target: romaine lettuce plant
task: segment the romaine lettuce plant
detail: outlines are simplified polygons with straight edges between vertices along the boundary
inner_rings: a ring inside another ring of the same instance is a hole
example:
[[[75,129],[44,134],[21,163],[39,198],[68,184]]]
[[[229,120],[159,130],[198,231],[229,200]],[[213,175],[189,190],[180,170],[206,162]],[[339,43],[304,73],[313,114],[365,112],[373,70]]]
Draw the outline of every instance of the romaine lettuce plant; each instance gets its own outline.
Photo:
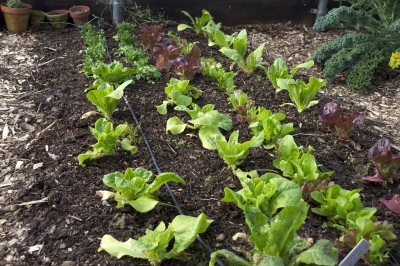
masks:
[[[92,104],[96,106],[98,110],[102,113],[105,118],[110,119],[118,103],[120,98],[122,98],[124,88],[134,81],[129,79],[122,84],[114,91],[113,86],[107,84],[105,89],[92,90],[87,93],[87,97],[91,102]]]
[[[260,108],[253,110],[253,114],[251,114],[251,118],[253,122],[249,125],[249,129],[250,127],[253,135],[258,135],[262,130],[264,133],[264,140],[266,144],[264,147],[266,149],[276,149],[278,140],[284,137],[294,130],[293,123],[281,124],[280,121],[284,120],[287,116],[283,113],[276,113],[274,114],[269,110],[261,106]]]
[[[185,11],[181,11],[182,13],[188,17],[191,21],[193,25],[193,27],[186,24],[179,24],[178,27],[178,31],[181,31],[189,28],[195,31],[196,34],[200,34],[202,31],[204,26],[206,26],[206,25],[212,17],[210,13],[206,10],[203,9],[202,11],[202,15],[200,18],[196,17],[193,20],[193,18],[189,13]]]
[[[247,43],[245,44],[239,42],[233,45],[234,49],[229,48],[225,47],[221,48],[220,51],[229,58],[234,61],[231,66],[231,70],[236,63],[239,68],[245,72],[249,75],[253,74],[256,68],[260,67],[264,64],[262,54],[263,56],[263,49],[266,43],[262,43],[257,49],[253,51],[248,55],[246,59],[244,57],[244,53],[247,49]]]
[[[285,207],[275,216],[270,221],[257,207],[250,207],[245,211],[246,221],[250,229],[252,234],[249,238],[250,242],[254,245],[254,251],[253,256],[247,256],[252,258],[251,264],[232,252],[225,250],[215,252],[211,254],[211,258],[210,265],[214,265],[219,256],[224,256],[232,265],[255,266],[253,265],[261,266],[272,265],[276,266],[308,264],[327,265],[336,265],[338,260],[338,251],[330,241],[322,239],[318,241],[311,247],[311,241],[299,237],[296,232],[301,226],[307,217],[308,207],[307,203],[302,201],[294,205]]]
[[[326,81],[322,79],[318,79],[314,77],[311,77],[308,84],[301,80],[285,79],[277,79],[277,83],[280,88],[285,89],[289,92],[289,96],[293,103],[285,103],[280,106],[291,105],[296,107],[298,112],[301,113],[306,109],[316,105],[319,101],[312,100],[322,87],[325,85]]]
[[[209,137],[208,140],[212,147],[216,149],[221,157],[230,169],[235,169],[237,165],[241,164],[244,159],[248,156],[250,148],[258,147],[262,144],[264,137],[263,132],[254,137],[250,140],[239,144],[238,137],[239,139],[239,130],[232,132],[227,142],[224,138]]]
[[[156,107],[159,114],[167,114],[167,105],[178,105],[187,106],[192,103],[192,98],[198,99],[202,94],[200,90],[194,87],[189,85],[190,80],[185,80],[181,81],[172,77],[164,90],[167,95],[169,99],[162,102],[162,104]]]
[[[79,165],[85,167],[84,161],[88,159],[97,159],[106,156],[111,156],[115,155],[115,150],[118,143],[124,150],[129,151],[133,154],[138,151],[137,147],[131,145],[135,137],[136,136],[127,136],[125,135],[130,132],[134,132],[134,130],[129,130],[129,125],[125,123],[125,124],[118,125],[115,129],[112,123],[107,121],[105,118],[99,118],[95,123],[95,127],[89,127],[91,132],[98,141],[96,144],[92,145],[93,149],[92,151],[88,151],[83,154],[79,154],[78,157]],[[125,138],[121,140],[118,139],[123,136],[126,136]]]
[[[329,102],[319,108],[318,112],[319,118],[322,124],[327,127],[340,139],[349,139],[349,134],[355,125],[361,124],[364,122],[364,118],[362,114],[358,112],[346,113],[341,109],[339,105],[334,102]]]
[[[181,105],[175,107],[175,110],[184,111],[188,113],[192,119],[187,122],[193,125],[190,125],[182,122],[179,118],[175,116],[168,119],[166,127],[166,133],[171,132],[171,134],[176,135],[181,133],[187,128],[199,130],[199,137],[201,141],[204,148],[209,149],[215,149],[210,143],[208,139],[211,137],[218,139],[225,139],[219,129],[223,129],[229,131],[232,129],[233,123],[231,119],[225,115],[220,113],[216,110],[214,110],[214,104],[208,104],[201,108],[197,104],[192,104],[193,110]]]
[[[281,170],[284,176],[291,178],[296,184],[302,185],[305,183],[313,183],[318,181],[316,180],[323,180],[333,174],[333,172],[321,172],[318,168],[315,158],[312,154],[312,148],[310,145],[307,150],[308,151],[304,151],[302,146],[298,147],[291,135],[287,135],[281,139],[277,152],[277,159],[273,160],[273,166]]]
[[[212,18],[211,16],[208,22],[202,29],[203,32],[207,35],[208,39],[208,44],[209,46],[213,46],[215,44],[214,41],[215,32],[221,28],[222,24],[221,23],[217,23],[217,25]]]
[[[289,73],[286,63],[282,58],[277,58],[272,65],[271,65],[269,69],[263,67],[263,69],[267,76],[269,80],[272,84],[276,90],[276,94],[282,90],[277,83],[277,79],[281,78],[284,79],[292,79],[297,71],[301,68],[311,68],[314,64],[315,63],[311,60],[307,62],[298,65]]]
[[[400,175],[400,155],[394,156],[391,150],[391,146],[389,138],[381,138],[372,146],[368,152],[368,157],[375,166],[375,175],[373,176],[362,177],[362,180],[377,182],[388,182],[393,183],[393,179]]]
[[[115,88],[126,81],[131,80],[131,76],[135,74],[136,70],[137,69],[124,67],[122,63],[118,61],[115,61],[110,64],[106,64],[102,62],[91,66],[85,66],[84,69],[85,74],[94,78],[95,80],[92,86],[91,86],[85,90],[88,91],[94,89],[99,89],[107,87],[107,85],[111,85],[115,87]]]
[[[224,191],[225,197],[220,201],[225,202],[232,202],[238,205],[238,207],[244,210],[250,206],[256,207],[260,209],[261,213],[270,218],[276,213],[278,209],[288,206],[296,205],[301,200],[302,194],[300,187],[293,182],[273,173],[268,173],[258,177],[247,178],[245,171],[244,173],[239,169],[233,171],[237,174],[243,189],[235,192],[225,186]]]
[[[125,242],[121,242],[117,240],[110,235],[104,235],[101,241],[99,251],[105,251],[118,259],[124,256],[130,256],[136,258],[147,259],[152,265],[157,266],[161,264],[161,262],[167,259],[172,259],[191,260],[182,251],[189,247],[195,240],[198,234],[204,233],[212,222],[212,220],[207,220],[205,215],[202,213],[197,218],[183,215],[177,215],[167,228],[162,221],[154,230],[154,231],[147,229],[146,234],[137,240],[133,239],[129,239]]]
[[[185,181],[180,176],[175,173],[170,172],[166,173],[162,173],[157,176],[151,184],[148,183],[153,173],[145,168],[140,167],[133,170],[132,168],[127,168],[124,174],[118,171],[104,175],[103,180],[104,184],[116,190],[116,193],[104,193],[104,191],[99,191],[96,193],[103,196],[102,201],[112,197],[118,202],[116,208],[122,208],[125,204],[129,204],[137,211],[143,213],[151,211],[159,203],[157,195],[159,188],[164,184],[168,182],[177,182],[185,185]]]
[[[239,33],[237,32],[232,33],[234,34],[228,35],[226,34],[219,29],[216,29],[214,33],[214,42],[221,48],[225,47],[226,48],[231,48],[231,46],[233,43],[234,39],[238,37]],[[242,30],[240,39],[246,38],[246,49],[247,47],[247,32],[244,30]]]

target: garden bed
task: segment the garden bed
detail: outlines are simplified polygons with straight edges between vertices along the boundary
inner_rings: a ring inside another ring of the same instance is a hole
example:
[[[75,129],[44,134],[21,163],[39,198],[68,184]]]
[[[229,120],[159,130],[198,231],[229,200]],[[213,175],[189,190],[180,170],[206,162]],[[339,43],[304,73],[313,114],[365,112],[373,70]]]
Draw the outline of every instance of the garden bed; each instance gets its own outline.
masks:
[[[162,221],[169,223],[178,213],[174,207],[162,205],[147,214],[136,213],[131,207],[116,209],[114,201],[109,200],[109,205],[102,202],[96,191],[110,189],[103,184],[102,178],[105,174],[130,168],[143,167],[157,173],[144,141],[138,144],[139,152],[134,155],[120,149],[115,156],[92,161],[84,168],[78,165],[77,156],[87,151],[95,141],[87,126],[92,126],[99,116],[81,117],[86,113],[96,109],[86,98],[85,89],[94,82],[81,72],[85,49],[79,29],[70,27],[59,31],[44,26],[40,31],[32,32],[16,37],[4,32],[0,33],[4,38],[2,49],[8,48],[1,70],[3,97],[15,97],[13,101],[5,101],[1,106],[1,129],[6,124],[14,129],[1,144],[2,171],[0,176],[3,183],[0,203],[2,207],[46,199],[45,202],[13,207],[10,212],[1,212],[1,254],[10,264],[27,265],[149,265],[146,261],[125,257],[119,261],[105,252],[97,253],[102,235],[110,234],[121,241],[142,236],[146,229],[153,229]],[[282,107],[282,103],[291,102],[286,93],[277,94],[261,69],[251,76],[239,71],[235,77],[235,85],[246,93],[258,106],[286,114],[285,122],[293,122],[295,130],[292,134],[301,145],[313,147],[315,156],[327,171],[335,171],[330,180],[348,190],[362,188],[361,198],[365,206],[377,208],[376,218],[392,223],[398,237],[398,215],[379,205],[381,197],[388,199],[400,192],[398,178],[393,184],[367,183],[361,181],[361,177],[375,173],[367,156],[368,149],[383,136],[390,138],[394,148],[400,146],[398,72],[379,69],[371,87],[359,92],[350,91],[345,84],[345,75],[338,76],[332,84],[324,86],[316,98],[319,104],[301,113],[288,106]],[[149,142],[160,169],[164,172],[176,172],[186,181],[186,185],[171,183],[171,188],[184,213],[193,216],[203,213],[214,221],[201,237],[212,249],[251,250],[250,246],[242,241],[233,241],[232,236],[239,232],[249,233],[241,210],[232,203],[222,203],[225,186],[237,192],[242,186],[216,152],[204,149],[196,135],[189,131],[175,136],[165,133],[166,120],[175,115],[187,121],[187,116],[169,107],[167,115],[160,115],[155,108],[165,100],[164,87],[176,75],[171,71],[163,70],[161,79],[153,84],[139,81],[125,89],[125,94]],[[344,30],[318,33],[302,25],[282,24],[268,25],[248,25],[224,28],[227,33],[247,29],[251,51],[265,41],[264,60],[271,64],[279,56],[288,62],[289,69],[308,60],[312,53],[323,43],[341,35]],[[339,140],[320,124],[317,111],[319,107],[334,100],[346,111],[360,111],[366,118],[364,124],[357,126],[350,136],[352,141]],[[234,124],[233,129],[240,130],[240,142],[251,139],[247,121],[238,118],[229,105],[226,94],[217,87],[214,80],[199,73],[189,84],[203,91],[203,96],[193,101],[200,106],[211,103],[215,105],[215,109],[231,118]],[[350,251],[338,239],[340,232],[332,228],[325,229],[321,226],[328,220],[309,211],[306,221],[298,232],[300,236],[316,240],[324,238],[338,243],[340,261]],[[261,174],[268,172],[280,173],[272,164],[273,157],[262,147],[250,149],[250,154],[240,167],[244,171],[256,170]],[[178,33],[184,39],[198,42],[202,57],[212,57],[228,70],[231,62],[214,47],[208,47],[206,38],[189,30]],[[208,265],[209,254],[196,242],[187,251],[192,254],[191,262],[165,261],[162,265]],[[135,123],[124,101],[120,102],[112,118],[114,124]],[[112,59],[119,60],[111,51],[117,44],[112,37],[117,32],[114,26],[102,22]],[[306,80],[311,76],[322,78],[321,68],[315,65],[312,69],[299,70],[297,77]],[[167,189],[161,188],[159,197],[161,202],[173,204]],[[392,248],[391,254],[400,262],[400,244]],[[170,25],[163,30],[176,32],[176,25]],[[23,50],[23,61],[12,55]],[[149,54],[151,63],[155,61],[155,56]]]

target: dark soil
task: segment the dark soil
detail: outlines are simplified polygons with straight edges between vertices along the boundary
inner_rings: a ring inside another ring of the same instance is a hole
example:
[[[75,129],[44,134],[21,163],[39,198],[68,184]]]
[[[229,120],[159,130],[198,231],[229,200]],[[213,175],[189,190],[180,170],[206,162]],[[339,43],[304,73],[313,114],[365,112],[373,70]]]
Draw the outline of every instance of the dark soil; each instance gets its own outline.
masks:
[[[103,204],[96,191],[110,189],[102,183],[103,175],[116,171],[124,172],[126,168],[144,167],[158,174],[144,141],[138,144],[139,152],[134,156],[120,149],[115,157],[107,157],[89,162],[85,168],[78,165],[77,156],[90,149],[95,140],[88,128],[99,116],[81,119],[82,115],[96,109],[87,99],[84,91],[93,81],[82,74],[82,55],[85,50],[79,29],[72,27],[60,30],[43,27],[32,35],[42,43],[32,51],[43,62],[56,59],[51,65],[42,66],[30,81],[36,93],[29,96],[35,103],[36,120],[32,122],[42,130],[55,122],[51,127],[26,149],[23,144],[14,152],[20,159],[28,159],[35,163],[44,162],[43,167],[33,170],[27,167],[25,172],[35,180],[28,185],[22,184],[11,205],[49,197],[49,202],[21,208],[13,214],[14,221],[20,221],[30,229],[29,236],[19,250],[21,258],[18,265],[148,265],[147,261],[125,257],[119,260],[104,252],[97,253],[101,237],[108,233],[121,241],[142,236],[146,229],[153,229],[162,221],[169,223],[179,213],[175,208],[163,205],[146,214],[137,213],[130,207],[116,209],[114,200],[109,200],[109,205]],[[241,187],[238,180],[226,166],[216,151],[205,150],[198,139],[189,131],[175,136],[166,134],[165,126],[169,117],[176,116],[188,120],[187,116],[170,108],[167,115],[158,114],[155,107],[165,99],[164,87],[175,73],[163,70],[163,77],[153,85],[139,81],[125,89],[127,98],[151,147],[158,165],[162,172],[176,172],[186,181],[186,185],[169,184],[185,215],[197,216],[203,212],[214,221],[206,232],[200,236],[212,249],[251,250],[251,246],[241,241],[233,241],[232,236],[239,232],[248,232],[242,211],[233,204],[220,202],[224,194],[224,186],[238,191]],[[361,195],[364,205],[377,208],[376,218],[393,223],[397,235],[400,228],[397,215],[380,206],[379,200],[400,193],[398,180],[386,187],[377,183],[365,183],[360,180],[362,176],[374,174],[374,169],[368,166],[367,150],[383,135],[368,120],[351,133],[351,140],[361,147],[357,151],[351,141],[339,140],[319,123],[317,111],[322,104],[333,101],[341,104],[343,97],[318,93],[319,104],[300,114],[293,108],[280,105],[291,100],[284,92],[277,95],[261,70],[250,77],[240,71],[235,78],[235,85],[247,93],[257,106],[263,106],[275,113],[282,112],[288,115],[284,122],[293,122],[295,129],[293,134],[298,142],[305,147],[312,145],[315,156],[327,171],[335,170],[330,180],[348,190],[362,188]],[[226,95],[215,86],[215,81],[203,75],[197,75],[189,84],[203,91],[203,96],[193,102],[201,106],[212,102],[218,111],[227,115],[234,121],[234,130],[240,130],[240,141],[251,139],[247,122],[237,118],[235,113],[231,111]],[[299,232],[300,236],[316,240],[324,238],[337,242],[341,261],[350,250],[337,241],[340,233],[333,228],[323,229],[322,224],[327,220],[310,212],[306,221]],[[248,157],[239,167],[244,171],[258,170],[260,174],[270,171],[277,171],[272,164],[272,156],[263,147],[252,149]],[[206,39],[187,30],[178,34],[191,41],[198,41],[203,57],[212,57],[228,70],[230,62],[215,48],[208,47]],[[165,261],[162,265],[207,265],[209,255],[197,241],[187,251],[192,254],[191,262]],[[125,122],[135,123],[124,101],[120,101],[118,108],[113,114],[112,121],[115,125]],[[261,25],[243,26],[224,29],[228,32],[250,27],[251,31],[274,35],[285,34]],[[105,26],[110,53],[113,59],[123,61],[112,54],[112,48],[117,45],[111,37],[117,32],[113,26]],[[162,202],[169,204],[173,202],[166,188],[162,186],[159,197]],[[30,253],[27,248],[39,244],[45,244],[40,253]],[[400,262],[400,244],[392,248],[391,254]],[[345,105],[345,111],[366,111],[358,106]],[[300,70],[298,78],[308,79],[309,72]],[[44,145],[49,145],[49,151],[58,156],[55,160],[49,157]],[[286,26],[286,31],[301,30],[300,26]],[[272,64],[274,58],[270,54],[266,60]],[[372,87],[366,93],[373,93],[378,88]],[[335,82],[344,83],[343,76]],[[154,55],[150,55],[151,63],[155,60]],[[175,26],[164,30],[176,30]],[[314,67],[319,74],[322,69]],[[45,47],[53,47],[56,51],[50,50]],[[389,95],[395,91],[385,91]],[[363,261],[356,265],[366,265]]]

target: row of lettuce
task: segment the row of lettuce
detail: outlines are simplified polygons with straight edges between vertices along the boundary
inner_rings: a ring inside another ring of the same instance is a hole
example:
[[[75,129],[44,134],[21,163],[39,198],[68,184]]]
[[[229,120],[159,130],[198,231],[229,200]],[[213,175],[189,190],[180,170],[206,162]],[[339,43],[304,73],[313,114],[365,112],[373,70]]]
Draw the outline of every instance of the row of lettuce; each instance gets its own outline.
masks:
[[[358,189],[349,191],[328,181],[332,172],[321,172],[312,153],[312,146],[306,150],[298,146],[290,134],[294,129],[292,123],[280,124],[287,117],[282,113],[273,113],[263,107],[256,108],[254,103],[244,91],[235,90],[234,80],[235,72],[225,72],[222,66],[211,58],[200,58],[200,51],[195,43],[188,43],[171,32],[163,33],[161,25],[153,26],[142,25],[141,40],[150,51],[158,54],[155,67],[148,63],[145,52],[138,43],[131,24],[122,22],[114,39],[120,43],[114,54],[121,55],[131,68],[123,67],[121,62],[104,63],[106,56],[104,33],[90,25],[82,26],[82,33],[87,49],[84,72],[96,80],[87,90],[87,97],[103,115],[90,129],[98,142],[92,146],[94,150],[78,155],[79,164],[85,167],[85,161],[115,154],[117,144],[129,152],[136,153],[136,128],[125,123],[116,127],[109,121],[126,86],[134,82],[133,77],[153,82],[161,75],[158,69],[172,69],[180,79],[172,78],[165,88],[167,99],[156,108],[160,114],[166,114],[170,105],[176,110],[185,112],[192,118],[185,123],[175,116],[167,119],[166,132],[176,135],[188,129],[197,131],[204,149],[215,149],[242,184],[242,189],[236,192],[226,187],[223,202],[234,202],[243,210],[251,236],[239,235],[249,241],[254,248],[248,261],[227,250],[220,250],[212,253],[210,265],[214,265],[219,255],[239,265],[296,265],[300,263],[327,265],[335,265],[338,259],[337,249],[328,240],[320,240],[313,245],[309,240],[298,237],[296,232],[306,219],[309,207],[308,200],[321,204],[318,208],[312,208],[313,212],[327,217],[329,225],[343,232],[341,239],[347,246],[353,247],[363,238],[369,240],[372,245],[364,258],[373,264],[379,264],[387,259],[391,244],[387,242],[396,238],[392,231],[392,225],[378,220],[374,215],[376,209],[363,206]],[[289,71],[284,60],[278,58],[268,70],[262,63],[263,44],[244,59],[247,52],[247,34],[245,30],[228,36],[222,32],[220,23],[216,24],[208,12],[204,10],[201,18],[191,18],[194,26],[178,25],[179,30],[190,28],[199,33],[205,32],[210,44],[219,45],[220,51],[233,60],[241,70],[251,75],[257,67],[262,68],[277,91],[287,91],[299,113],[316,104],[314,97],[325,81],[311,77],[309,83],[293,79],[297,69],[313,66],[312,61],[301,64]],[[119,258],[125,255],[147,259],[155,266],[165,259],[175,258],[196,239],[197,234],[205,232],[211,222],[201,213],[197,218],[179,215],[166,227],[163,222],[154,230],[147,230],[145,235],[137,240],[131,239],[123,243],[108,235],[103,236],[100,248]],[[128,204],[141,213],[151,211],[159,202],[157,196],[158,189],[166,182],[186,183],[176,173],[161,173],[149,184],[152,172],[140,167],[105,175],[103,181],[116,192],[98,191],[104,200],[113,198],[118,202],[117,208]],[[210,104],[200,107],[192,101],[201,96],[202,92],[188,83],[198,72],[215,78],[217,86],[226,93],[233,110],[242,118],[247,119],[254,138],[239,144],[239,131],[232,132],[227,140],[223,133],[231,131],[233,124],[230,118],[214,109],[214,105]],[[346,139],[353,126],[363,122],[362,114],[356,112],[346,113],[335,103],[328,103],[319,109],[320,122],[328,127],[341,139]],[[391,154],[389,140],[382,139],[370,149],[369,156],[376,167],[376,176],[364,178],[371,181],[392,181],[399,166],[400,159]],[[273,150],[275,154],[273,164],[287,178],[271,173],[259,176],[256,171],[244,172],[237,168],[249,154],[250,149],[264,144],[265,149]],[[395,196],[387,205],[396,206]],[[173,238],[174,244],[172,249],[167,249]]]

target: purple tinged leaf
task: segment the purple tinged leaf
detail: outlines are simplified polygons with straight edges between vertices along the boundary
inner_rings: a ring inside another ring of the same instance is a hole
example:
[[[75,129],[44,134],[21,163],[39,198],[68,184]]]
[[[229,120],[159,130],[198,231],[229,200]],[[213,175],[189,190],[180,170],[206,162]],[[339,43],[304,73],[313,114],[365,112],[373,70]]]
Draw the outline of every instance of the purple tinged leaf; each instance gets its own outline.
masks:
[[[357,124],[361,124],[364,122],[364,118],[362,114],[358,112],[348,113],[343,112],[339,105],[334,102],[329,102],[321,107],[318,111],[319,118],[322,124],[328,127],[333,133],[337,135],[339,139],[349,139],[349,134],[353,128],[353,126]]]
[[[400,156],[394,157],[391,151],[390,139],[385,138],[381,138],[372,146],[368,152],[368,157],[376,167],[375,171],[375,175],[371,177],[372,176],[363,177],[362,180],[370,181],[375,182],[381,182],[388,181],[393,184],[393,179],[399,174],[400,164]]]
[[[400,214],[400,196],[399,194],[395,194],[392,198],[391,200],[381,199],[381,207],[384,204],[387,208],[393,212]]]

